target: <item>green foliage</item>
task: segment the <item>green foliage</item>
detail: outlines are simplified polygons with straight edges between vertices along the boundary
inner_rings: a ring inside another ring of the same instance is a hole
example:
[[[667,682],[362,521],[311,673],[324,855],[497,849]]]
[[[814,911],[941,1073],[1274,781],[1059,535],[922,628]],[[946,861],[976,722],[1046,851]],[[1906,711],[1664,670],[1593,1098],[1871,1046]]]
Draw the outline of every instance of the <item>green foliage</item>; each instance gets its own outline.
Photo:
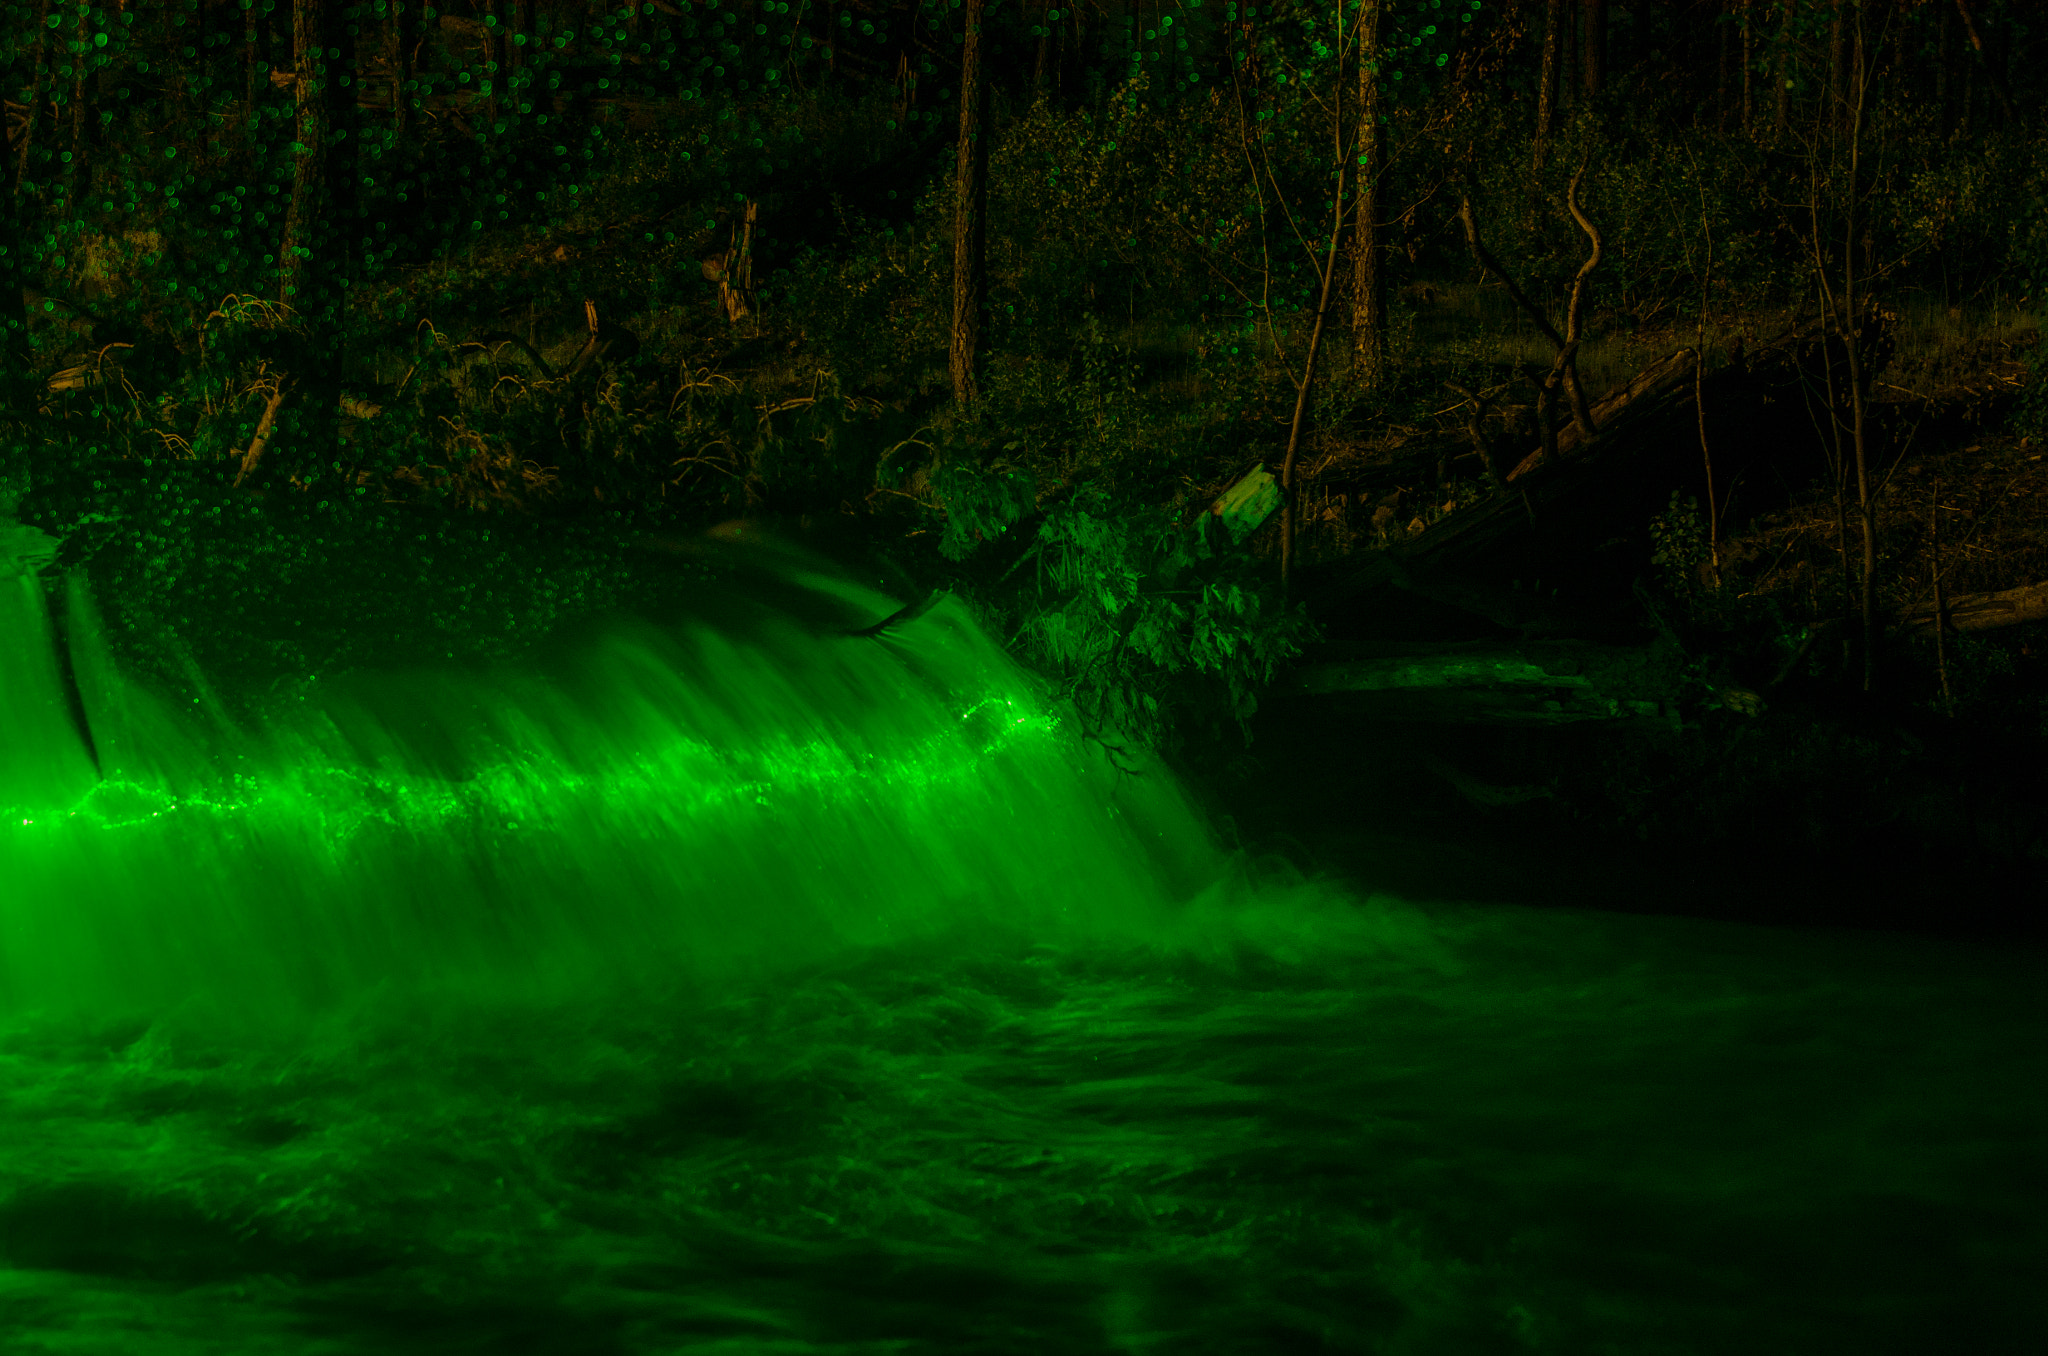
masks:
[[[1100,491],[1080,493],[1048,515],[1037,538],[1048,593],[1025,617],[1014,642],[1019,654],[1059,682],[1091,728],[1151,743],[1171,738],[1174,706],[1182,720],[1227,719],[1244,730],[1278,664],[1298,653],[1311,631],[1304,615],[1279,603],[1269,585],[1255,580],[1250,558],[1232,547],[1218,520],[1205,512],[1184,525],[1163,512],[1116,505]]]
[[[1028,549],[998,579],[982,582],[977,592],[1004,623],[1013,653],[1051,681],[1058,697],[1071,704],[1088,734],[1114,747],[1129,741],[1149,746],[1170,743],[1192,724],[1233,722],[1244,731],[1278,665],[1298,653],[1313,631],[1302,612],[1281,604],[1256,559],[1235,545],[1219,519],[1205,512],[1183,523],[1170,509],[1118,499],[1101,485],[1089,484],[1044,511]]]
[[[1708,525],[1695,498],[1673,490],[1667,510],[1651,519],[1649,531],[1652,546],[1651,563],[1660,584],[1671,597],[1685,601],[1693,600],[1707,585],[1701,574],[1709,559]]]
[[[997,540],[1035,507],[1035,485],[1029,473],[1014,469],[990,469],[969,464],[943,467],[932,476],[932,490],[943,507],[945,518],[944,534],[939,549],[948,560],[962,561],[981,543]]]

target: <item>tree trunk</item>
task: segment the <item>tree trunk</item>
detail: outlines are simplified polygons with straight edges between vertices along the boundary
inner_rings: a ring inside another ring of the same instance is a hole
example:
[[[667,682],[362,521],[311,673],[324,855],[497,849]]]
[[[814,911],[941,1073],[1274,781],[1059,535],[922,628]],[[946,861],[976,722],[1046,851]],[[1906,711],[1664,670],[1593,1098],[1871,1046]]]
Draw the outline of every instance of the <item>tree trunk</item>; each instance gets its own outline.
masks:
[[[1034,99],[1044,93],[1047,63],[1050,45],[1051,27],[1045,20],[1051,8],[1050,3],[1041,8],[1041,34],[1037,41],[1033,72],[1033,89]]]
[[[356,138],[355,40],[343,18],[341,0],[293,0],[293,30],[296,148],[292,192],[280,248],[279,299],[297,313],[308,340],[296,375],[305,392],[294,417],[304,433],[303,459],[317,465],[339,452],[339,414],[346,333],[344,310],[349,271],[350,229],[356,218]]]
[[[757,218],[758,204],[750,198],[733,222],[729,247],[722,259],[705,260],[705,274],[718,284],[720,305],[728,323],[735,324],[752,311],[751,266],[751,242]]]
[[[1540,174],[1553,131],[1558,97],[1561,55],[1565,24],[1565,0],[1548,0],[1546,22],[1539,77],[1537,120],[1533,160],[1533,168]]]
[[[1606,76],[1606,58],[1608,19],[1608,0],[1584,0],[1582,50],[1584,87],[1588,97],[1596,98],[1603,92]]]
[[[87,61],[82,55],[73,55],[74,78],[71,107],[69,140],[72,157],[68,176],[72,191],[66,195],[75,202],[87,186],[84,155],[85,145],[85,72]],[[82,9],[77,16],[74,53],[90,52],[89,9]]]
[[[32,369],[27,304],[23,289],[30,279],[26,276],[25,219],[30,205],[20,195],[20,181],[25,173],[40,95],[32,95],[18,145],[5,145],[9,193],[0,205],[0,417],[32,416],[38,395]],[[35,71],[39,89],[44,66],[44,48],[38,40]],[[0,120],[0,138],[9,134],[4,120]]]
[[[1846,133],[1848,126],[1848,75],[1846,67],[1846,45],[1841,0],[1833,0],[1829,20],[1828,49],[1828,65],[1825,103],[1828,111],[1827,124],[1833,128]]]
[[[1352,287],[1354,350],[1361,380],[1367,387],[1376,387],[1384,380],[1387,358],[1388,322],[1380,196],[1385,173],[1385,138],[1381,118],[1378,64],[1384,0],[1363,0],[1361,19],[1358,130],[1360,168],[1358,177]]]
[[[414,27],[414,4],[395,6],[391,19],[392,47],[391,68],[391,89],[394,137],[398,145],[404,146],[409,118],[411,94],[406,87],[412,78]]]
[[[1782,136],[1790,130],[1790,81],[1793,59],[1792,40],[1793,18],[1797,0],[1781,0],[1775,69],[1775,131]]]
[[[1567,205],[1575,221],[1588,236],[1592,250],[1576,276],[1568,304],[1566,329],[1561,333],[1518,285],[1481,241],[1469,194],[1461,198],[1459,218],[1476,261],[1503,284],[1513,302],[1555,346],[1556,355],[1552,368],[1539,384],[1538,420],[1546,452],[1554,458],[1557,452],[1551,419],[1557,389],[1564,389],[1583,445],[1590,445],[1598,428],[1581,386],[1575,360],[1581,340],[1581,322],[1588,281],[1602,259],[1604,247],[1602,236],[1577,203],[1577,192],[1589,165],[1583,162],[1568,184]]]
[[[34,133],[47,90],[48,44],[47,36],[50,0],[41,0],[34,40],[35,50],[33,74],[20,144],[12,148],[11,179],[12,196],[18,198],[20,182],[27,174]],[[5,298],[0,298],[0,305],[6,305]]]
[[[1843,302],[1839,322],[1847,357],[1852,424],[1852,436],[1862,538],[1861,606],[1863,639],[1863,689],[1867,692],[1874,686],[1878,631],[1875,589],[1876,551],[1875,489],[1870,474],[1866,401],[1867,376],[1862,364],[1856,258],[1856,212],[1860,163],[1860,134],[1863,126],[1867,89],[1867,73],[1860,68],[1852,73],[1846,90],[1849,138],[1849,181],[1844,213]],[[1863,19],[1859,8],[1850,22],[1860,27]]]
[[[1283,597],[1290,585],[1298,517],[1296,486],[1296,466],[1333,290],[1344,215],[1344,180],[1348,165],[1360,155],[1361,137],[1346,141],[1339,102],[1333,123],[1333,158],[1335,162],[1331,227],[1321,273],[1317,311],[1299,384],[1280,479],[1282,511],[1281,534],[1281,580]],[[1379,5],[1368,0],[1369,17],[1362,13],[1360,38],[1377,32]],[[1367,55],[1376,49],[1360,43],[1362,78],[1369,90],[1375,76],[1364,73]],[[1345,45],[1341,8],[1338,12],[1335,45],[1341,61]]]
[[[1715,24],[1718,40],[1715,97],[1716,131],[1726,133],[1731,85],[1730,75],[1731,45],[1729,27],[1725,20],[1730,12],[1728,7],[1734,0],[1723,0],[1722,21]]]
[[[249,137],[249,122],[255,116],[257,83],[254,63],[258,60],[258,11],[253,4],[243,14],[242,51],[243,80],[242,105],[243,136]]]
[[[485,67],[481,78],[490,91],[484,98],[484,125],[487,130],[495,127],[498,120],[499,105],[499,90],[503,80],[499,70],[498,51],[499,39],[494,21],[496,0],[480,0],[482,31],[482,52]]]
[[[1753,70],[1755,59],[1753,12],[1754,0],[1737,0],[1739,14],[1741,59],[1740,116],[1742,130],[1747,134],[1753,127]]]
[[[1952,15],[1944,9],[1940,15],[1938,26],[1937,53],[1935,68],[1935,100],[1939,109],[1941,137],[1945,140],[1953,130],[1956,122],[1953,101],[1953,88],[1954,47],[1951,41]]]
[[[2004,120],[2009,124],[2014,119],[2014,110],[2010,94],[2002,73],[1986,48],[1981,29],[1968,0],[1955,0],[1956,8],[1966,31],[1971,46],[1998,102]]]
[[[293,32],[295,112],[293,182],[279,254],[279,301],[302,312],[307,304],[305,281],[315,224],[323,218],[327,140],[327,109],[323,87],[323,42],[327,0],[293,0]]]
[[[985,0],[966,0],[964,39],[961,58],[961,114],[954,189],[953,240],[954,247],[953,302],[949,367],[954,399],[964,407],[978,398],[981,323],[986,297],[985,256],[986,176],[988,129],[987,100],[981,61],[981,36]]]

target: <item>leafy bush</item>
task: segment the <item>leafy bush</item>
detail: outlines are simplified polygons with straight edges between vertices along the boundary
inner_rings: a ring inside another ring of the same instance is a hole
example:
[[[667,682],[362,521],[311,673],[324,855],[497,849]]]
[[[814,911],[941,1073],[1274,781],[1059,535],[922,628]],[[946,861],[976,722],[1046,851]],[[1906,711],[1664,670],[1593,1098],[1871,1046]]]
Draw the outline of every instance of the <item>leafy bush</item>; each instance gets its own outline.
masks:
[[[1234,543],[1220,519],[1205,511],[1184,522],[1165,507],[1119,501],[1103,486],[1090,484],[1042,512],[1030,546],[999,578],[982,586],[981,595],[1005,626],[1013,653],[1048,679],[1059,698],[1070,704],[1088,734],[1114,749],[1127,741],[1146,746],[1171,745],[1190,725],[1235,723],[1243,732],[1278,664],[1299,653],[1312,631],[1304,613],[1279,601],[1251,555]],[[987,474],[961,512],[993,525],[1015,509],[1018,477]],[[956,539],[967,552],[978,543],[964,535]]]

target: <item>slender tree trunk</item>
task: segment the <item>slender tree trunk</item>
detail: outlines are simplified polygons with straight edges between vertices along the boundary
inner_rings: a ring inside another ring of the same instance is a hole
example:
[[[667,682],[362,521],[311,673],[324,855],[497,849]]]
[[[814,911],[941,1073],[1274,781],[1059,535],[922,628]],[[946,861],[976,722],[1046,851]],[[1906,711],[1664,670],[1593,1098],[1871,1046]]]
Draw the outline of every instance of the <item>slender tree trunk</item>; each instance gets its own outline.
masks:
[[[1295,479],[1300,445],[1315,377],[1336,273],[1344,212],[1344,180],[1348,162],[1358,155],[1358,137],[1347,143],[1339,102],[1339,115],[1333,119],[1333,149],[1336,168],[1329,239],[1321,271],[1318,304],[1290,426],[1289,440],[1283,458],[1280,479],[1282,511],[1281,530],[1281,578],[1283,597],[1290,587],[1298,521],[1298,508]],[[1345,46],[1341,8],[1338,12],[1336,35],[1340,64]],[[1376,37],[1379,5],[1373,2],[1371,18],[1361,17],[1362,22],[1371,23]],[[1361,67],[1369,54],[1376,54],[1376,46],[1361,45]],[[1376,77],[1362,75],[1362,79],[1376,85]]]
[[[48,45],[47,33],[51,0],[41,0],[34,40],[35,51],[33,73],[22,135],[18,147],[13,148],[12,181],[13,196],[19,197],[19,183],[26,176],[36,127],[47,91]],[[0,298],[0,307],[6,304],[4,298]]]
[[[1863,367],[1860,338],[1860,317],[1867,304],[1859,304],[1856,239],[1860,165],[1860,138],[1866,105],[1867,73],[1860,68],[1852,74],[1849,90],[1849,180],[1844,212],[1842,332],[1847,358],[1852,424],[1852,443],[1858,488],[1858,502],[1862,541],[1861,607],[1863,642],[1863,690],[1870,691],[1874,685],[1877,658],[1878,622],[1875,594],[1876,546],[1874,487],[1871,480],[1866,402],[1867,377]],[[1860,27],[1863,19],[1858,9],[1851,21]]]
[[[74,76],[70,115],[69,141],[72,155],[69,178],[73,191],[67,195],[75,201],[87,184],[84,161],[86,91],[85,72],[87,61],[83,55],[73,55]],[[81,9],[76,20],[74,53],[89,52],[89,9]],[[205,111],[202,98],[202,117]]]
[[[532,19],[531,7],[527,0],[510,0],[510,29],[506,43],[506,67],[513,76],[522,76],[525,67],[524,46],[517,40],[523,35],[529,35]]]
[[[1555,460],[1557,448],[1552,420],[1556,394],[1561,387],[1567,397],[1583,450],[1590,448],[1597,430],[1577,374],[1576,357],[1581,340],[1581,324],[1588,281],[1603,259],[1604,239],[1577,202],[1577,192],[1590,162],[1583,162],[1568,184],[1567,206],[1575,221],[1589,237],[1591,253],[1575,277],[1568,304],[1566,329],[1561,333],[1545,313],[1519,286],[1481,240],[1469,193],[1460,198],[1459,218],[1477,263],[1501,282],[1514,304],[1557,349],[1552,368],[1538,383],[1538,418],[1547,460]]]
[[[1832,0],[1829,20],[1828,61],[1825,104],[1828,114],[1826,121],[1831,128],[1847,132],[1847,92],[1846,49],[1841,0]]]
[[[1740,115],[1742,131],[1747,135],[1754,127],[1753,93],[1753,72],[1755,57],[1753,18],[1753,0],[1737,0],[1739,17],[1741,58]]]
[[[1947,714],[1953,717],[1954,705],[1947,664],[1946,635],[1951,625],[1941,564],[1939,520],[1940,500],[1940,482],[1938,474],[1933,481],[1930,508],[1930,558],[1935,608],[1935,632],[1937,665],[1940,688]]]
[[[1533,168],[1540,174],[1553,131],[1557,107],[1562,43],[1565,35],[1565,0],[1548,0],[1539,78],[1537,120],[1533,161]]]
[[[1043,30],[1037,41],[1033,72],[1033,90],[1034,98],[1043,94],[1046,81],[1046,75],[1052,28],[1045,20],[1052,7],[1048,4],[1041,8],[1041,29]]]
[[[1836,450],[1838,522],[1844,517],[1841,488],[1844,469],[1853,469],[1861,544],[1861,577],[1857,600],[1861,623],[1861,687],[1868,692],[1874,687],[1878,646],[1878,621],[1875,592],[1876,556],[1875,486],[1872,481],[1867,401],[1869,377],[1862,348],[1862,317],[1871,307],[1859,295],[1857,236],[1860,198],[1860,140],[1868,104],[1870,71],[1861,65],[1847,74],[1844,90],[1847,113],[1847,184],[1842,196],[1841,287],[1837,292],[1831,283],[1820,215],[1821,141],[1817,138],[1809,171],[1813,261],[1827,327],[1840,340],[1846,360],[1846,392],[1836,391],[1830,357],[1826,409]],[[1843,467],[1841,406],[1845,396],[1848,408],[1848,468]],[[1836,111],[1824,105],[1815,114],[1816,133],[1835,121]],[[1846,524],[1841,524],[1845,590],[1848,576]],[[1859,6],[1846,17],[1847,23],[1861,28],[1864,17]],[[1865,51],[1863,43],[1856,42],[1855,51]]]
[[[1727,18],[1732,0],[1724,0],[1722,12],[1715,24],[1718,39],[1715,102],[1716,130],[1725,134],[1730,108],[1730,88],[1731,41]]]
[[[1966,31],[1968,39],[1998,103],[2004,120],[2009,124],[2014,118],[2013,103],[2003,75],[1987,50],[1980,25],[1968,0],[1955,0],[1956,9]]]
[[[338,413],[347,339],[345,307],[356,200],[356,47],[344,0],[293,0],[293,47],[295,62],[295,155],[292,193],[280,247],[279,300],[296,312],[309,338],[292,375],[305,392],[293,419],[304,435],[304,459],[316,466],[340,450]],[[254,455],[245,461],[243,478],[257,469]]]
[[[1944,140],[1953,132],[1956,122],[1953,97],[1954,87],[1954,49],[1951,39],[1952,15],[1944,9],[1939,18],[1936,69],[1936,102],[1940,111],[1940,130]]]
[[[1358,136],[1360,165],[1356,206],[1352,287],[1353,334],[1355,359],[1362,383],[1375,388],[1385,379],[1388,354],[1388,323],[1381,194],[1385,173],[1385,139],[1381,116],[1379,62],[1384,0],[1363,0],[1359,36]]]
[[[1606,58],[1608,19],[1608,0],[1584,0],[1582,50],[1584,88],[1589,98],[1597,99],[1603,91],[1606,77]]]
[[[1793,30],[1792,21],[1797,0],[1781,0],[1775,69],[1775,130],[1781,136],[1790,131],[1790,81],[1793,59]]]
[[[496,0],[480,0],[482,15],[482,53],[484,65],[481,79],[489,90],[483,101],[485,129],[493,129],[497,123],[500,104],[500,87],[504,81],[500,72],[502,63],[498,61],[499,43],[498,29],[492,21],[496,19]]]
[[[394,141],[403,147],[409,119],[411,94],[406,87],[412,78],[412,53],[411,34],[414,4],[406,3],[395,7],[390,19],[391,47],[391,94]]]
[[[986,292],[985,259],[986,173],[988,130],[987,99],[981,62],[981,34],[985,0],[966,0],[961,79],[961,114],[954,189],[953,239],[954,249],[953,300],[949,369],[955,401],[965,406],[978,399],[981,329]]]
[[[258,10],[253,4],[243,12],[242,55],[243,78],[242,115],[244,138],[250,134],[249,122],[255,116],[257,79],[255,69],[259,51],[258,34]]]
[[[279,254],[279,302],[303,312],[308,301],[304,282],[316,224],[323,220],[328,144],[328,109],[324,91],[326,63],[322,50],[327,6],[339,0],[292,0],[295,108],[293,182]]]
[[[1588,162],[1583,162],[1568,185],[1567,204],[1569,212],[1589,239],[1589,256],[1575,276],[1568,304],[1564,348],[1560,356],[1564,387],[1580,437],[1582,451],[1590,449],[1597,431],[1577,370],[1576,355],[1582,340],[1583,310],[1591,275],[1596,271],[1604,256],[1604,240],[1599,230],[1582,209],[1578,200],[1578,190],[1588,170]]]
[[[24,287],[27,283],[25,242],[31,203],[22,196],[19,187],[29,159],[29,144],[35,126],[45,59],[41,37],[45,29],[38,27],[34,77],[38,93],[32,94],[18,143],[5,145],[8,193],[0,205],[0,417],[20,417],[34,414],[36,394]],[[7,134],[4,118],[0,120],[0,137]],[[42,6],[47,18],[48,2]]]

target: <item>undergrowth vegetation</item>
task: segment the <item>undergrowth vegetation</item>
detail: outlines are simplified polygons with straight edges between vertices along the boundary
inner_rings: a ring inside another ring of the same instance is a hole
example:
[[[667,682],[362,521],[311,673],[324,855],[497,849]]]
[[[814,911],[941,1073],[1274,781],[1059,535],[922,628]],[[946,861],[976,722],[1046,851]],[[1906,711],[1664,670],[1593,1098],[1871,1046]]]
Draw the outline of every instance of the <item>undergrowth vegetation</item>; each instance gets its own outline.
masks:
[[[449,121],[361,123],[365,227],[343,301],[279,300],[263,234],[289,200],[288,100],[251,85],[248,126],[172,158],[140,161],[115,138],[148,118],[130,103],[77,163],[38,142],[23,166],[20,220],[41,223],[26,317],[36,395],[12,414],[7,465],[34,484],[20,511],[118,584],[136,615],[184,617],[225,578],[262,577],[283,609],[367,504],[442,511],[430,538],[482,542],[492,524],[598,511],[639,531],[682,532],[744,517],[880,558],[907,589],[962,591],[1106,742],[1172,743],[1179,725],[1242,726],[1274,671],[1315,633],[1276,584],[1277,521],[1230,533],[1207,510],[1253,468],[1277,471],[1287,445],[1327,246],[1331,146],[1312,14],[1279,7],[1236,86],[1199,78],[1201,52],[1235,41],[1206,14],[1144,32],[1187,55],[1062,87],[1001,88],[988,157],[985,355],[978,399],[956,403],[947,376],[953,274],[952,93],[929,57],[907,60],[894,85],[844,80],[635,103],[583,86],[577,113],[472,136]],[[1586,254],[1563,197],[1572,176],[1605,241],[1581,347],[1583,369],[1611,385],[1661,351],[1761,330],[1812,303],[1816,267],[1838,264],[1818,230],[1844,192],[1815,87],[1798,85],[1791,111],[1732,132],[1639,62],[1599,101],[1572,93],[1537,149],[1517,63],[1541,38],[1528,15],[1456,8],[1466,28],[1429,38],[1386,83],[1379,186],[1390,309],[1387,366],[1372,374],[1352,352],[1354,241],[1343,237],[1324,351],[1303,405],[1297,559],[1310,565],[1393,544],[1499,491],[1467,458],[1416,469],[1391,492],[1354,493],[1352,467],[1466,418],[1453,390],[1482,391],[1499,448],[1525,454],[1546,341],[1472,262],[1456,214],[1469,197],[1480,234],[1537,306],[1554,317]],[[2014,430],[2041,436],[2041,379],[2031,320],[2048,275],[2048,165],[2029,117],[1957,122],[1904,67],[1879,82],[1866,116],[1871,165],[1848,190],[1862,208],[1865,284],[1896,312],[1903,386],[1996,378],[2022,393]],[[1808,530],[1766,577],[1739,581],[1781,526],[1763,518],[1718,524],[1725,564],[1706,578],[1679,537],[1642,535],[1632,565],[1671,618],[1761,665],[1835,609],[1825,530]],[[478,564],[504,589],[567,602],[490,612],[494,624],[617,600],[538,551],[507,560],[459,547],[408,584],[424,616],[463,592],[427,577]],[[1887,604],[1912,602],[1910,529],[1887,526]],[[444,108],[468,58],[442,52],[416,73],[427,108]],[[321,664],[319,646],[276,645],[267,663]],[[544,63],[517,68],[510,89],[555,90]],[[732,21],[709,10],[677,21],[676,41]],[[142,536],[107,529],[147,501],[156,523]],[[1989,339],[1940,329],[1991,311]],[[338,390],[310,375],[337,352]],[[1810,74],[1811,50],[1769,58]]]

